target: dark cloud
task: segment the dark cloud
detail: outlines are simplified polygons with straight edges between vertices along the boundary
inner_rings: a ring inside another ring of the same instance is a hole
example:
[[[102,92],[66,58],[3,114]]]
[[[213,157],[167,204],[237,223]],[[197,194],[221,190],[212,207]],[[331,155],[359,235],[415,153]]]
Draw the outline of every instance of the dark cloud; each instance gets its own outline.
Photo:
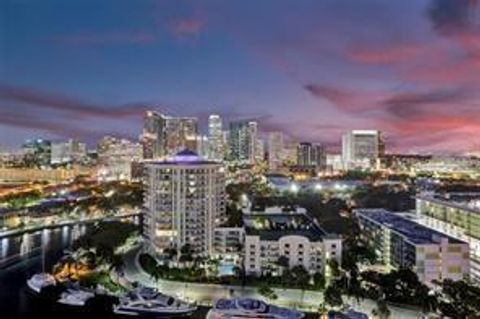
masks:
[[[479,8],[477,0],[433,0],[427,9],[427,13],[430,18],[435,30],[442,34],[449,34],[457,32],[472,31],[478,27],[478,20]]]
[[[46,92],[29,88],[19,87],[0,84],[0,101],[4,103],[13,103],[18,107],[28,109],[47,109],[68,112],[81,117],[85,116],[115,118],[127,118],[140,116],[148,107],[144,104],[130,104],[117,106],[113,105],[101,105],[88,103],[79,99],[59,94]]]
[[[399,118],[406,119],[417,117],[421,114],[430,113],[438,113],[439,108],[449,107],[449,106],[461,104],[471,97],[471,95],[469,91],[462,89],[456,90],[436,90],[425,92],[411,92],[395,94],[388,98],[382,102],[385,106],[385,111]]]

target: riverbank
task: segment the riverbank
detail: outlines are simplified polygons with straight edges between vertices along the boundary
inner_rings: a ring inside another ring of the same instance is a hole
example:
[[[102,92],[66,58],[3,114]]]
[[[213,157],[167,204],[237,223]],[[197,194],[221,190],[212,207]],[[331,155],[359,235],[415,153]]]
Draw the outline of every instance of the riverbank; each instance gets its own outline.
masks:
[[[47,229],[51,229],[65,226],[80,225],[88,223],[93,223],[98,221],[107,220],[115,220],[133,217],[142,215],[138,212],[133,213],[129,213],[109,216],[105,216],[75,220],[67,220],[52,224],[34,225],[36,226],[18,228],[4,231],[0,231],[0,239],[7,237],[16,236],[21,235],[27,233],[32,233],[40,230]]]

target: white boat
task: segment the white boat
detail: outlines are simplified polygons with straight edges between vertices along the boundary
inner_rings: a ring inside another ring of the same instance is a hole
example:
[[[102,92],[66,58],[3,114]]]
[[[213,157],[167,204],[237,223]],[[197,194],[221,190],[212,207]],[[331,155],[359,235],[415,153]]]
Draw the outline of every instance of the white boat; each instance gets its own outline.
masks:
[[[56,283],[55,277],[50,274],[46,273],[37,273],[27,280],[27,284],[29,288],[33,291],[37,293],[41,293],[42,289],[49,286],[54,286]]]
[[[211,310],[207,314],[206,319],[248,319],[255,318],[278,319],[300,319],[304,317],[303,313],[293,309],[280,307],[268,304],[263,301],[249,298],[238,298],[236,299],[221,299],[217,300]]]
[[[91,299],[95,296],[94,293],[87,291],[75,289],[68,289],[68,290],[62,293],[60,299],[56,302],[63,304],[73,306],[84,306],[87,300]]]
[[[149,315],[157,317],[185,317],[190,315],[198,308],[195,306],[190,304],[160,293],[156,289],[143,287],[131,291],[119,299],[119,304],[113,307],[114,313],[118,314],[136,316]]]

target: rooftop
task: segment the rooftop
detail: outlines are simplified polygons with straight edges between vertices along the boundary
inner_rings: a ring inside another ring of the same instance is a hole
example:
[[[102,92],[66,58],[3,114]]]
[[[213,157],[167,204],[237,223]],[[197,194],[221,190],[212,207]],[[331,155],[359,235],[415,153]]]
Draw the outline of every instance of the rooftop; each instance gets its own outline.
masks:
[[[438,244],[441,238],[447,238],[451,243],[462,244],[466,242],[464,242],[419,224],[411,220],[389,211],[385,209],[356,209],[354,214],[361,215],[394,231],[404,237],[409,241],[415,244]]]
[[[180,165],[186,165],[193,164],[191,165],[208,164],[218,164],[217,162],[213,161],[206,160],[200,156],[196,153],[188,149],[184,149],[173,156],[167,158],[163,160],[159,160],[149,161],[147,163],[153,164],[157,164]]]
[[[421,194],[416,196],[416,198],[449,207],[456,208],[474,213],[480,213],[480,193],[476,192],[451,192],[447,193],[438,194],[440,193],[430,194]]]
[[[263,240],[268,240],[275,241],[285,236],[291,236],[293,235],[306,237],[311,241],[319,241],[328,236],[324,230],[310,218],[306,214],[300,213],[261,213],[244,215],[243,217],[245,229],[247,235],[259,236]]]

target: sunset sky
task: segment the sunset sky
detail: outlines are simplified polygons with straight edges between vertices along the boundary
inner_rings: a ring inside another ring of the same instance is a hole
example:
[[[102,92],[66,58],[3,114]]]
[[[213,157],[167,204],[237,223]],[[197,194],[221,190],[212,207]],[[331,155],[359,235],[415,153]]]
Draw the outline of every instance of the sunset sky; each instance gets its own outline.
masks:
[[[143,110],[153,108],[169,114],[198,116],[204,124],[209,113],[218,112],[227,120],[244,118],[258,119],[263,132],[281,129],[290,139],[327,143],[333,150],[338,148],[342,132],[349,129],[379,129],[385,132],[388,152],[461,152],[480,149],[480,4],[473,0],[392,0],[232,1],[151,1],[135,0],[87,1],[52,1],[2,0],[0,4],[0,148],[16,146],[28,137],[44,137],[58,140],[73,136],[91,142],[105,134],[137,138],[141,130]]]

